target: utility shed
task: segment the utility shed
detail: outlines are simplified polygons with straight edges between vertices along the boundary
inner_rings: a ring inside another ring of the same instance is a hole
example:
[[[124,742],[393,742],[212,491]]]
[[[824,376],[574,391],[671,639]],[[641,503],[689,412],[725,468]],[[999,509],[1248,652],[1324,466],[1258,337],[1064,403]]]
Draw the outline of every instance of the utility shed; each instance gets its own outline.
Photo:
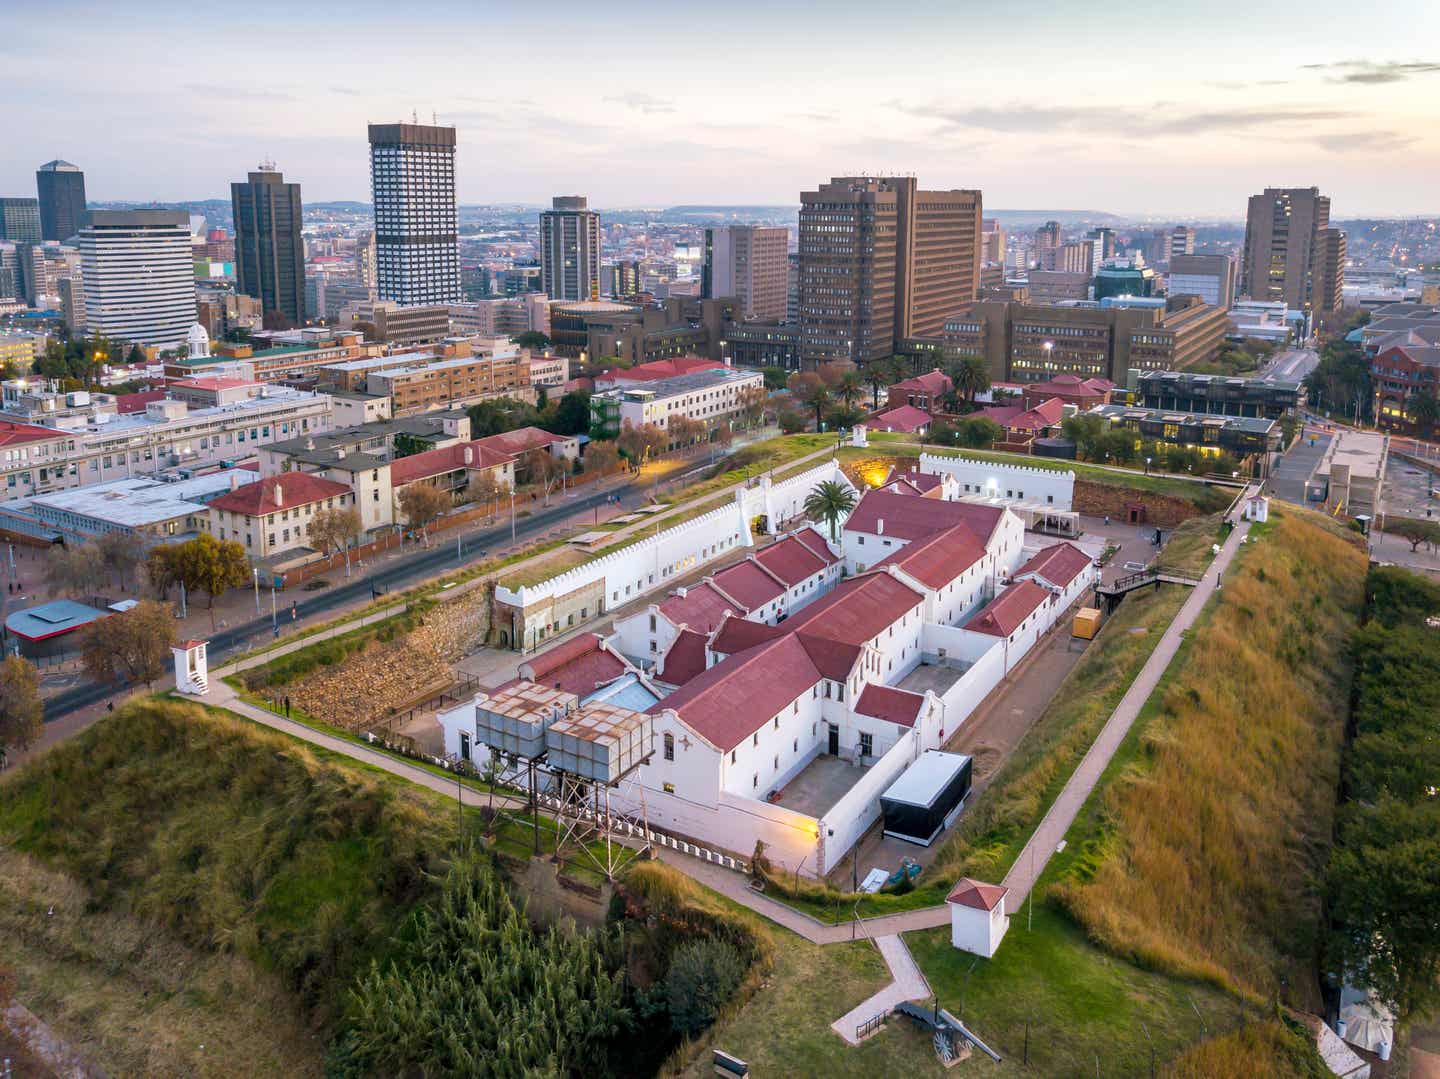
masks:
[[[928,846],[959,810],[971,787],[972,761],[969,756],[930,750],[923,754],[883,792],[880,799],[884,823],[884,835]]]

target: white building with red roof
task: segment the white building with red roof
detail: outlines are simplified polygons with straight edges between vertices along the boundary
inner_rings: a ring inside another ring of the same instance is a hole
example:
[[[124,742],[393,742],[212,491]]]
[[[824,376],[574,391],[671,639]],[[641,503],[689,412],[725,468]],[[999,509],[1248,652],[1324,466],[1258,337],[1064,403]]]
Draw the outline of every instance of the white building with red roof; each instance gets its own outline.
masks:
[[[1061,542],[1042,549],[1016,570],[1013,576],[1016,581],[1030,580],[1047,589],[1054,595],[1061,609],[1065,609],[1098,580],[1099,573],[1090,555],[1068,542]]]
[[[317,513],[329,509],[353,507],[355,499],[348,485],[303,472],[290,471],[245,484],[208,502],[205,529],[221,540],[241,541],[252,560],[260,561],[312,546],[308,529]]]
[[[1006,913],[1006,901],[1009,889],[1001,885],[994,885],[967,878],[961,878],[945,899],[951,914],[952,944],[955,948],[988,958],[993,956],[1009,927],[1009,919]]]

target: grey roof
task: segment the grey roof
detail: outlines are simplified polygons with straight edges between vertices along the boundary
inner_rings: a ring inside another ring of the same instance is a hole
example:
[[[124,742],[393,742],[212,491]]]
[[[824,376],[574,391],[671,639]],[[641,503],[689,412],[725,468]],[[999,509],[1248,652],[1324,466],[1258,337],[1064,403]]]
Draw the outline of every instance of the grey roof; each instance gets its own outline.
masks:
[[[1184,412],[1172,409],[1161,409],[1122,405],[1102,405],[1090,410],[1092,414],[1102,415],[1108,419],[1137,418],[1153,421],[1166,421],[1189,425],[1216,426],[1258,435],[1267,435],[1276,425],[1276,421],[1261,417],[1242,417],[1205,413]]]
[[[712,368],[622,387],[624,393],[648,392],[660,399],[671,397],[693,391],[756,378],[761,372],[752,369],[742,370],[731,368]]]

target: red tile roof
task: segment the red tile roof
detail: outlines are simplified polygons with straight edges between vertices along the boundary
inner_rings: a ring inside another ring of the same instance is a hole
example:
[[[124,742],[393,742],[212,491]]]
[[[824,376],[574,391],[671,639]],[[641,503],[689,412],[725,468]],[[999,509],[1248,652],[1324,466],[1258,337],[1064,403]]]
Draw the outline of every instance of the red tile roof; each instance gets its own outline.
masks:
[[[244,485],[211,500],[208,504],[211,508],[253,516],[258,516],[351,494],[348,485],[303,472],[284,472]],[[276,497],[277,487],[282,497]]]
[[[397,459],[390,464],[392,485],[397,487],[419,480],[465,468],[482,469],[493,468],[513,459],[513,455],[485,445],[482,439],[422,452]],[[470,455],[470,462],[465,461],[467,449]]]
[[[994,406],[980,410],[976,415],[989,419],[1009,430],[1036,431],[1053,426],[1061,421],[1065,402],[1057,397],[1053,397],[1029,410],[1020,406]]]
[[[787,537],[750,556],[757,562],[789,588],[824,570],[828,564],[797,538]]]
[[[473,443],[497,452],[514,455],[522,454],[536,448],[544,447],[571,440],[567,437],[553,434],[535,427],[524,427],[518,429],[493,435],[477,440]]]
[[[601,638],[592,633],[584,633],[532,658],[520,667],[521,675],[539,684],[559,688],[582,698],[594,692],[600,686],[626,673],[629,668],[620,657],[601,646]]]
[[[713,583],[726,595],[744,605],[747,611],[756,610],[784,593],[785,587],[757,564],[747,559],[726,568],[713,575]]]
[[[830,566],[842,560],[840,556],[832,552],[825,537],[814,527],[807,526],[793,533],[794,538],[823,560]]]
[[[1027,385],[1026,389],[1037,394],[1049,391],[1056,393],[1103,395],[1116,387],[1114,383],[1102,378],[1082,378],[1073,374],[1061,374],[1046,382]]]
[[[651,381],[699,371],[726,367],[723,362],[696,356],[684,356],[671,359],[656,360],[626,369],[614,369],[607,371],[601,376],[628,381]]]
[[[987,541],[1005,511],[1000,507],[960,501],[945,501],[876,489],[866,492],[844,525],[845,532],[878,533],[878,522],[884,521],[884,536],[902,540],[917,539],[959,524],[966,524],[975,536]]]
[[[1061,542],[1041,550],[1018,569],[1014,575],[1016,579],[1033,573],[1063,590],[1090,564],[1090,557],[1068,542]]]
[[[162,388],[119,395],[115,398],[116,409],[118,414],[131,414],[145,411],[147,404],[165,399],[167,395],[167,390]]]
[[[707,634],[687,629],[680,632],[664,656],[658,675],[661,680],[677,686],[684,685],[702,673],[707,669],[706,656]]]
[[[961,524],[908,543],[877,564],[877,568],[893,565],[932,589],[943,588],[985,556],[985,546],[966,525]]]
[[[897,382],[890,386],[888,391],[893,399],[897,393],[902,397],[909,393],[925,393],[936,395],[949,391],[953,387],[953,383],[949,376],[937,368],[927,373]]]
[[[686,725],[723,752],[732,749],[818,682],[821,676],[795,634],[788,634],[750,648],[703,672],[648,709],[653,715],[672,709]]]
[[[973,631],[1006,638],[1050,597],[1050,593],[1032,581],[1024,580],[1007,588],[969,621],[963,628]]]
[[[855,712],[906,727],[913,727],[925,699],[923,695],[878,684],[870,684],[863,690],[855,707]]]
[[[704,582],[687,588],[684,596],[673,594],[658,605],[661,613],[674,625],[686,624],[693,630],[709,633],[719,626],[728,612],[739,614],[747,613],[746,609],[708,583]]]
[[[0,419],[0,446],[9,446],[20,445],[45,439],[64,437],[65,433],[57,430]]]
[[[961,878],[948,895],[945,901],[981,910],[990,911],[995,909],[1008,893],[1008,888],[1001,885],[995,885],[981,882],[968,878]]]
[[[805,607],[781,624],[785,629],[859,646],[878,636],[884,629],[922,602],[923,596],[886,572],[873,571],[843,580],[831,592]]]
[[[926,429],[932,422],[932,415],[907,403],[869,416],[865,422],[867,426],[880,428],[887,431],[904,432],[912,432]]]
[[[724,621],[712,641],[711,646],[714,651],[728,656],[742,652],[757,645],[777,638],[786,634],[787,629],[737,616],[731,616]]]

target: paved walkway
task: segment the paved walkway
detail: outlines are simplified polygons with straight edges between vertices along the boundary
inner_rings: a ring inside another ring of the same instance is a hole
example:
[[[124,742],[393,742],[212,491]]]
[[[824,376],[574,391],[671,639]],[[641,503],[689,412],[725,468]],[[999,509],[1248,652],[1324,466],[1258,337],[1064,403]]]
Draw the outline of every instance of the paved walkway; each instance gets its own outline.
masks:
[[[1205,574],[1201,586],[1194,590],[1168,628],[1080,763],[1013,864],[1002,883],[1008,889],[1007,910],[1014,914],[1021,906],[1133,724],[1180,647],[1185,632],[1192,627],[1215,590],[1219,577],[1229,566],[1244,537],[1249,534],[1250,522],[1243,522],[1230,535]]]
[[[879,1015],[887,1015],[898,1003],[930,997],[930,987],[898,934],[876,937],[875,943],[891,972],[893,981],[830,1025],[850,1045],[858,1045],[857,1030],[860,1025]]]

